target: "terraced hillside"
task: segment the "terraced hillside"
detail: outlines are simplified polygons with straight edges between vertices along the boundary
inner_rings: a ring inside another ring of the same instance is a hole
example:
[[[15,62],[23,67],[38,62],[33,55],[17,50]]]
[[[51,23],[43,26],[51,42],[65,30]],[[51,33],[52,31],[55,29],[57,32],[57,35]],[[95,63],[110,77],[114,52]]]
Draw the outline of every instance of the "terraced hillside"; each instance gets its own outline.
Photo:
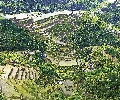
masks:
[[[76,52],[72,50],[73,48],[72,40],[71,40],[78,31],[78,30],[82,32],[83,30],[81,25],[79,28],[79,25],[83,23],[85,24],[86,22],[86,20],[81,18],[85,17],[86,19],[87,17],[88,16],[86,12],[82,12],[78,14],[66,15],[68,14],[62,14],[43,19],[35,22],[32,21],[32,19],[20,20],[11,19],[13,22],[20,26],[29,30],[33,33],[37,34],[43,37],[42,39],[46,41],[47,44],[49,49],[46,50],[48,50],[47,55],[48,59],[51,59],[51,60],[54,64],[57,63],[61,63],[58,65],[62,65],[62,63],[66,63],[64,64],[70,63],[74,63],[75,65],[77,64],[75,55],[74,52]],[[107,31],[106,30],[103,26],[103,28],[102,27],[94,26],[94,23],[92,27],[91,25],[91,30],[87,30],[89,31],[93,31],[94,28],[95,29],[94,32],[96,32],[96,38],[97,39],[99,38],[97,37],[104,38],[103,41],[103,42],[97,44],[104,44],[105,41],[109,41],[110,37],[114,36],[115,40],[112,40],[112,42],[108,44],[114,45],[118,44],[119,45],[117,37],[114,32],[111,32],[111,29],[108,28]],[[99,33],[98,29],[102,29],[102,30],[110,33],[107,40],[105,40],[106,38],[105,34],[103,34],[104,36],[102,37],[102,34],[97,35]],[[97,17],[94,13],[91,13],[91,21],[93,18],[95,19],[97,23],[99,23],[101,19]],[[83,27],[87,29],[88,26],[92,24],[89,24],[94,22],[91,22],[87,24]],[[51,58],[51,54],[50,50],[51,51],[57,52],[56,53],[56,54],[52,54],[53,57]],[[95,41],[99,41],[100,40],[94,40],[92,44],[90,45],[96,45]],[[59,57],[56,57],[56,61],[54,61],[54,58],[56,55],[57,54]],[[110,27],[104,21],[105,26]],[[89,37],[85,36],[83,37],[89,40]],[[92,40],[87,42],[85,42],[89,44]],[[64,59],[69,59],[68,62],[66,62],[67,60]],[[68,39],[68,37],[71,38],[71,39]],[[52,48],[54,48],[55,49],[53,50]],[[90,14],[90,13],[91,12],[87,13]],[[54,51],[55,50],[57,50],[58,51]],[[56,48],[53,47],[58,47]],[[69,58],[72,57],[74,58]],[[51,45],[52,47],[51,49]],[[102,23],[101,24],[102,26]],[[82,35],[81,36],[82,38]],[[84,45],[84,42],[83,43]]]
[[[109,25],[94,13],[89,12],[85,12],[78,15],[73,14],[69,15],[65,14],[59,15],[40,20],[41,21],[34,22],[30,19],[16,21],[18,20],[13,19],[1,22],[1,45],[0,60],[1,70],[6,71],[5,66],[9,65],[10,70],[7,70],[7,75],[1,73],[1,76],[9,76],[9,79],[1,79],[0,84],[3,88],[1,90],[4,96],[8,99],[13,98],[11,99],[39,100],[87,100],[85,99],[92,100],[105,100],[109,99],[114,100],[119,100],[120,94],[120,82],[119,78],[120,74],[120,39],[115,33],[113,27],[110,28]],[[40,74],[36,79],[35,74],[36,73]],[[29,28],[29,20],[31,25]],[[11,73],[15,70],[16,73]],[[11,20],[14,22],[12,24]],[[9,92],[8,87],[10,90]]]

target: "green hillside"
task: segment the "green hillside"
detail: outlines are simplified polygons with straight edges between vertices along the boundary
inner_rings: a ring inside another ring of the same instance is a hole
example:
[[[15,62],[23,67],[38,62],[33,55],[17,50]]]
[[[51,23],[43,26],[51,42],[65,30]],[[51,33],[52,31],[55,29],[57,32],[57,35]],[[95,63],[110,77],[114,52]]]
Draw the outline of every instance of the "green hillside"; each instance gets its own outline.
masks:
[[[108,29],[108,24],[101,20],[101,18],[100,18],[95,15],[96,16],[91,16],[90,13],[86,13],[86,12],[80,16],[70,15],[72,16],[64,15],[60,15],[54,18],[59,19],[59,22],[57,23],[52,27],[46,30],[45,32],[50,35],[50,39],[48,38],[50,42],[48,46],[49,49],[47,49],[50,54],[57,56],[56,54],[58,54],[58,57],[60,57],[60,53],[62,53],[66,54],[65,50],[69,51],[67,52],[69,53],[74,51],[77,55],[78,54],[77,51],[86,47],[92,46],[96,46],[109,45],[115,47],[120,47],[120,40],[116,34],[110,29]],[[61,41],[59,43],[55,42],[57,41]],[[67,44],[65,45],[61,44],[63,43]],[[52,44],[51,43],[52,41]],[[52,46],[52,49],[51,47]]]
[[[20,51],[28,49],[33,50],[31,49],[35,50],[38,49],[42,50],[43,48],[42,49],[43,44],[42,41],[38,40],[37,40],[35,35],[31,36],[30,37],[29,31],[25,30],[20,28],[14,24],[9,20],[3,19],[5,20],[1,20],[0,23],[1,24],[0,29],[1,32],[0,37],[0,42],[1,40],[0,45],[1,46],[0,51],[8,50],[13,51],[17,50],[16,51],[20,50],[18,51]]]
[[[23,66],[27,68],[34,68],[39,74],[38,79],[33,80],[27,79],[23,80],[13,79],[0,79],[1,85],[4,81],[5,85],[14,93],[9,92],[9,94],[4,94],[1,92],[0,98],[7,98],[5,99],[11,98],[12,100],[16,99],[29,100],[119,100],[120,98],[120,64],[120,38],[111,30],[114,30],[114,27],[110,28],[108,23],[106,22],[99,16],[87,11],[86,11],[78,15],[73,14],[69,15],[62,14],[47,18],[36,22],[32,22],[32,28],[23,27],[28,25],[27,21],[19,21],[17,24],[14,18],[9,20],[6,19],[0,20],[0,66],[6,66],[10,65],[15,67],[19,67]],[[2,74],[2,70],[0,70],[1,76]]]

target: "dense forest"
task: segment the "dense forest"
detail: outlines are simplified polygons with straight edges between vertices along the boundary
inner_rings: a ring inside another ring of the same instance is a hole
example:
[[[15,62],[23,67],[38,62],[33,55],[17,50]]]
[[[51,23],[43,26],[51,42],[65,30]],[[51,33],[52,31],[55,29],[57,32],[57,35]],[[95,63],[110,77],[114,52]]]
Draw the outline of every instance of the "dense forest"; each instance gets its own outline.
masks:
[[[88,0],[33,0],[35,1],[29,0],[4,0],[4,1],[1,5],[0,7],[2,12],[12,14],[12,13],[33,12],[37,11],[45,13],[46,13],[62,10],[68,10],[72,11],[79,10],[88,10],[93,9],[101,5],[99,4],[101,3],[105,0],[97,0],[88,2],[90,1]]]
[[[30,28],[25,27],[29,24],[25,21],[21,21],[21,20],[16,23],[15,19],[6,19],[0,16],[0,100],[51,100],[120,100],[120,34],[119,17],[120,13],[119,8],[119,3],[117,0],[113,3],[108,3],[105,8],[101,8],[102,14],[100,11],[94,10],[101,6],[102,0],[96,0],[93,2],[88,3],[90,0],[76,0],[76,2],[70,2],[70,0],[57,0],[45,2],[45,0],[34,0],[33,4],[30,0],[4,0],[4,3],[1,4],[2,13],[7,13],[7,8],[9,13],[18,13],[19,9],[23,12],[30,12],[26,10],[36,11],[47,13],[57,11],[57,9],[62,10],[79,10],[86,10],[78,14],[62,14],[43,19],[33,22]],[[35,70],[38,74],[38,78],[31,73],[31,69]],[[7,75],[7,78],[2,78],[3,75]],[[48,9],[44,12],[44,6]],[[8,69],[5,74],[5,68],[9,68]],[[19,78],[21,72],[21,79],[17,79]],[[26,72],[25,78],[24,76],[24,72]],[[14,8],[16,11],[12,12]],[[28,79],[26,76],[29,74]],[[35,9],[32,7],[36,7]]]

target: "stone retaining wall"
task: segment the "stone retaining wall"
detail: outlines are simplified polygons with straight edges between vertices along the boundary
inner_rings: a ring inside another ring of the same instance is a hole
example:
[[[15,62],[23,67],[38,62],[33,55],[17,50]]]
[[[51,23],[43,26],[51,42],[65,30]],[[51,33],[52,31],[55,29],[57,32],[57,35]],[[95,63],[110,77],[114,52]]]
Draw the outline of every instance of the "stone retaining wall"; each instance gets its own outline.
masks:
[[[24,66],[16,67],[9,65],[5,65],[7,66],[0,66],[0,69],[2,73],[0,77],[0,78],[5,79],[17,79],[21,80],[28,79],[37,79],[38,77],[38,73],[35,69],[31,68],[23,67]]]

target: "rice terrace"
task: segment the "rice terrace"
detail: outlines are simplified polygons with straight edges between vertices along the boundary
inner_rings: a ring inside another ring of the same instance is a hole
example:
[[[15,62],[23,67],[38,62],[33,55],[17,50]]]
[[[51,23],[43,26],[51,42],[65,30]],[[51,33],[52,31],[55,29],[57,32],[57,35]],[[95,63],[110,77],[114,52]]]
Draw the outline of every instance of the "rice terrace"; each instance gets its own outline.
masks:
[[[120,0],[1,0],[0,3],[0,69],[0,100],[120,100]]]

